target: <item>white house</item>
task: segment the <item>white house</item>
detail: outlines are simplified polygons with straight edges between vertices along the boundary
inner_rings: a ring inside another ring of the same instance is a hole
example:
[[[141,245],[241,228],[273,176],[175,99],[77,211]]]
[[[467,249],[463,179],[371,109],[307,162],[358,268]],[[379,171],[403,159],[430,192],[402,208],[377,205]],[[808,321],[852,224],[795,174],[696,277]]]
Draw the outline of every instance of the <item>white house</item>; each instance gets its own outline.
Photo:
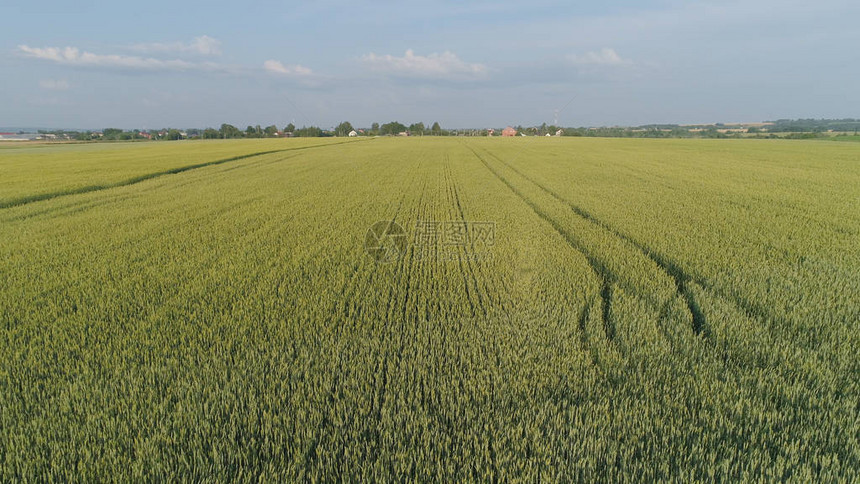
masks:
[[[349,138],[350,137],[357,137],[358,135],[358,133],[354,130],[353,130],[348,133]]]

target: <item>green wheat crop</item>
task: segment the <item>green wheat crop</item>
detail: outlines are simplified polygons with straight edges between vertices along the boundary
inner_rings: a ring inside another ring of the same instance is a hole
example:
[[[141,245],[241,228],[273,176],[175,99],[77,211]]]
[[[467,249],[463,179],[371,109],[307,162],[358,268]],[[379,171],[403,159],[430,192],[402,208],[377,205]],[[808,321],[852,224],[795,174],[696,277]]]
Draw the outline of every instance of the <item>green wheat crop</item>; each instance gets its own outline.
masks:
[[[333,481],[738,481],[852,482],[860,478],[860,147],[850,143],[769,140],[429,139],[284,140],[24,147],[0,151],[0,481]],[[491,223],[495,239],[465,244],[417,243],[416,231],[426,223]],[[381,220],[403,227],[409,242],[391,263],[379,263],[364,250],[369,228]]]

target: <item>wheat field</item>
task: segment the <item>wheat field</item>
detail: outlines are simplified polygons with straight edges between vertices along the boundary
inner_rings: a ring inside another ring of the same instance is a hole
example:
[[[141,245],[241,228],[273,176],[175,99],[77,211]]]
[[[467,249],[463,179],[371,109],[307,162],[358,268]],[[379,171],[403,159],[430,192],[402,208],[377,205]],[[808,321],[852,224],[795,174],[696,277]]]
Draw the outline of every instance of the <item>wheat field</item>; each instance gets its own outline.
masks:
[[[725,481],[766,479],[805,482],[858,481],[860,471],[860,145],[814,141],[754,140],[645,140],[561,138],[467,139],[426,138],[279,140],[20,146],[0,151],[0,480],[383,481]]]

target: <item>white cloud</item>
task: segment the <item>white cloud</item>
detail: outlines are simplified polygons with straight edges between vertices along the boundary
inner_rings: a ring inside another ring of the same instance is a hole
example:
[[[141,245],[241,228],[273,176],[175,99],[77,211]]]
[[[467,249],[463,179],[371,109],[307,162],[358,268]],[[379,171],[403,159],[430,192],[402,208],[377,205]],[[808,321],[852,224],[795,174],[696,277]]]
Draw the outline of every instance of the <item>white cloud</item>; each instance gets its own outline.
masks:
[[[229,69],[225,66],[211,62],[197,63],[176,59],[170,60],[111,54],[103,55],[80,50],[74,47],[61,48],[53,47],[38,48],[21,45],[17,47],[19,53],[27,57],[54,62],[65,65],[91,67],[106,67],[139,70],[159,71],[170,70],[176,71],[203,70],[215,71]]]
[[[174,52],[213,56],[221,55],[221,41],[203,34],[203,36],[196,37],[189,43],[176,42],[168,43],[148,43],[136,44],[130,48],[136,51],[141,52],[157,53],[164,52]]]
[[[411,49],[406,51],[404,57],[398,57],[390,55],[378,55],[371,53],[364,56],[360,59],[371,68],[377,71],[400,76],[435,79],[460,80],[465,80],[481,78],[485,76],[488,70],[484,64],[471,64],[465,62],[452,52],[447,51],[440,54],[434,53],[427,56],[416,55]]]
[[[65,80],[60,80],[47,79],[39,81],[39,86],[43,89],[47,90],[62,91],[68,90],[70,88],[70,84]]]
[[[265,71],[275,74],[295,77],[308,76],[312,75],[312,69],[299,65],[286,65],[279,61],[275,60],[266,60],[263,65]]]
[[[245,66],[228,65],[211,62],[195,62],[178,59],[170,60],[129,55],[107,54],[97,54],[70,47],[61,48],[55,47],[40,48],[21,45],[17,47],[19,54],[29,58],[43,60],[69,66],[95,68],[106,68],[145,71],[213,72],[250,75],[261,72],[259,68],[252,68]],[[289,65],[276,60],[268,60],[263,63],[262,70],[271,74],[286,78],[299,79],[306,83],[314,83],[320,80],[310,68],[300,65]],[[69,88],[67,83],[47,80],[39,84],[45,89],[61,90]]]
[[[624,59],[613,49],[609,48],[604,48],[599,51],[592,51],[580,56],[581,55],[571,55],[567,58],[574,64],[587,65],[604,65],[609,66],[628,65],[633,63],[630,60]]]

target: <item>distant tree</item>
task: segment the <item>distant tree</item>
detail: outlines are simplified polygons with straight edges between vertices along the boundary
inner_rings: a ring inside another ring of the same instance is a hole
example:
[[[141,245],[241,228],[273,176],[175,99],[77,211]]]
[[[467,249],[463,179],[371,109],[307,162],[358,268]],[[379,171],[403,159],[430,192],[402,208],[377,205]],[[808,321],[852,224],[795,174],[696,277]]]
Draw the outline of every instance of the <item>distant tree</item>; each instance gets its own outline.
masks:
[[[242,137],[242,132],[236,127],[229,124],[222,124],[220,128],[220,133],[222,138],[225,139],[238,138]]]
[[[371,126],[371,130],[373,133],[374,134],[379,134],[380,125],[376,122],[373,122]]]
[[[301,137],[322,137],[324,134],[322,130],[318,127],[312,127],[303,127],[298,129],[294,132],[296,136]]]
[[[431,128],[431,133],[434,135],[438,136],[442,134],[442,130],[440,125],[438,122],[434,122]]]
[[[278,129],[275,125],[272,125],[265,128],[264,132],[266,137],[273,137],[277,135]]]
[[[414,123],[409,126],[408,130],[411,134],[416,135],[423,135],[424,133],[425,128],[423,122],[418,122],[420,123]]]
[[[335,128],[335,132],[337,136],[347,136],[349,132],[353,131],[353,127],[350,122],[344,121]]]
[[[287,133],[291,133],[295,132],[296,128],[293,123],[290,123],[284,128],[284,132]]]
[[[396,121],[384,124],[380,128],[380,134],[385,135],[396,135],[402,132],[407,131],[407,127],[401,123]]]
[[[254,127],[250,125],[246,128],[245,132],[245,136],[249,138],[253,138],[256,137],[256,131]]]
[[[178,140],[182,139],[182,136],[180,131],[176,129],[169,129],[168,132],[167,136],[167,140],[173,141],[174,140]]]
[[[221,135],[219,131],[212,128],[207,128],[203,131],[202,135],[203,139],[217,139],[221,137]]]
[[[111,140],[116,139],[120,139],[121,135],[122,135],[123,131],[122,129],[112,128],[106,128],[102,131],[105,139]]]

